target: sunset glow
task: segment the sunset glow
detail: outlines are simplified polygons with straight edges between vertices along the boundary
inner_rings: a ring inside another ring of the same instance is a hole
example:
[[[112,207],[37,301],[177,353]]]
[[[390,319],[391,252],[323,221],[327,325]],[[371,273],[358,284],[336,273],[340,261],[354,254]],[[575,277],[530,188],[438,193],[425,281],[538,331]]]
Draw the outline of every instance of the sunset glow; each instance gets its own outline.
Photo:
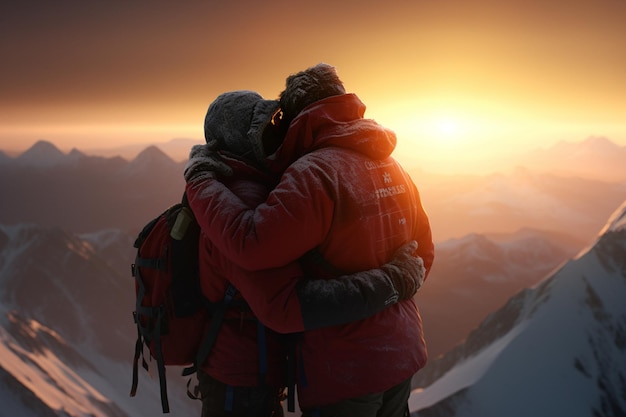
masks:
[[[430,169],[496,169],[493,162],[513,152],[524,152],[564,140],[581,141],[591,136],[604,136],[621,145],[626,145],[626,30],[626,1],[510,2],[445,0],[441,2],[409,2],[393,8],[381,3],[356,10],[347,3],[295,5],[282,1],[262,6],[252,2],[245,7],[192,0],[184,8],[165,2],[147,4],[108,5],[94,12],[93,5],[73,4],[66,9],[49,6],[33,7],[12,1],[6,13],[5,31],[12,42],[0,42],[0,92],[0,151],[21,152],[40,139],[50,140],[63,150],[85,150],[142,143],[157,143],[179,138],[203,139],[202,122],[209,103],[223,91],[253,89],[268,98],[277,98],[286,76],[322,61],[335,65],[348,91],[356,93],[367,106],[366,115],[398,133],[398,147],[395,155],[404,162]],[[322,19],[325,30],[314,29]]]

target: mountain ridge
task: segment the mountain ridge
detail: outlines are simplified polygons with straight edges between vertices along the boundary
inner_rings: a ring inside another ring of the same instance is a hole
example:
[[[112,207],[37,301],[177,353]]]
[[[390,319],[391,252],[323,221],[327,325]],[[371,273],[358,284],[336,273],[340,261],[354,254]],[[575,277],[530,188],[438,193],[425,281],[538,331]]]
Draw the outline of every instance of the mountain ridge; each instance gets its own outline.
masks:
[[[118,157],[87,156],[78,151],[66,155],[63,163],[38,168],[14,162],[0,164],[0,195],[12,197],[3,200],[0,212],[0,223],[11,224],[32,222],[44,225],[57,225],[72,232],[86,233],[114,227],[135,232],[149,219],[181,199],[184,188],[183,170],[185,162],[176,163],[158,147],[147,147],[131,161]],[[542,229],[550,227],[556,232],[564,232],[589,242],[604,220],[626,196],[626,182],[610,182],[544,174],[520,168],[511,174],[496,174],[484,177],[445,177],[409,172],[417,185],[430,218],[435,239],[439,242],[473,232],[486,233],[511,233],[523,227]]]
[[[431,367],[431,373],[419,375],[423,387],[412,393],[410,403],[413,416],[470,417],[549,415],[586,416],[617,416],[626,414],[626,342],[626,306],[623,302],[626,289],[626,202],[609,219],[595,243],[584,252],[572,259],[536,286],[519,292],[501,309],[493,313],[461,344]]]
[[[139,391],[136,398],[129,398],[133,353],[136,335],[131,313],[135,306],[134,285],[129,269],[134,257],[132,238],[123,232],[111,230],[83,237],[67,233],[59,228],[31,225],[0,225],[0,368],[12,375],[0,379],[0,403],[4,403],[3,393],[10,392],[28,398],[33,392],[43,410],[50,409],[54,415],[112,417],[160,415],[159,384],[141,371]],[[173,367],[167,375],[173,417],[199,414],[198,403],[187,398],[184,380]],[[12,415],[24,415],[30,403]],[[45,415],[35,409],[32,415]]]

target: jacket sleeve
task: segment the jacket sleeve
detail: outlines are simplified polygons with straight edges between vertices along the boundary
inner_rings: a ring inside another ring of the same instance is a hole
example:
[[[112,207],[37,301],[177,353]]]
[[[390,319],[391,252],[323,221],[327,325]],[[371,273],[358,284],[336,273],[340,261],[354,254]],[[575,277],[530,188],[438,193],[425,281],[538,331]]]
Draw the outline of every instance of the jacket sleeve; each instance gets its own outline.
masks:
[[[435,253],[434,243],[432,237],[432,232],[430,227],[429,220],[425,212],[421,209],[418,233],[415,239],[418,243],[418,247],[416,254],[423,259],[426,272],[424,280],[426,281],[434,261]]]
[[[381,269],[373,269],[339,277],[334,279],[309,279],[303,277],[296,262],[285,267],[251,272],[232,266],[231,275],[234,284],[259,320],[271,329],[280,333],[291,333],[323,327],[343,324],[367,318],[398,302],[398,294],[386,272]]]
[[[393,286],[389,277],[383,269],[372,269],[328,280],[301,279],[296,286],[296,290],[301,306],[304,330],[310,330],[322,327],[344,324],[354,321],[365,319],[398,302],[398,293]]]
[[[432,236],[432,231],[429,218],[422,204],[419,192],[416,186],[406,172],[407,177],[406,182],[412,185],[412,189],[414,194],[413,201],[415,201],[416,219],[414,226],[414,238],[418,243],[418,247],[416,254],[422,258],[426,271],[425,280],[427,279],[433,263],[434,262],[435,252],[434,244]]]
[[[296,260],[309,250],[322,242],[328,231],[332,220],[334,203],[325,190],[324,180],[329,174],[318,168],[294,163],[283,175],[280,182],[272,191],[265,202],[255,208],[251,209],[225,185],[215,179],[200,178],[187,184],[186,189],[191,208],[203,231],[227,258],[246,269],[253,270],[272,268],[285,265]]]

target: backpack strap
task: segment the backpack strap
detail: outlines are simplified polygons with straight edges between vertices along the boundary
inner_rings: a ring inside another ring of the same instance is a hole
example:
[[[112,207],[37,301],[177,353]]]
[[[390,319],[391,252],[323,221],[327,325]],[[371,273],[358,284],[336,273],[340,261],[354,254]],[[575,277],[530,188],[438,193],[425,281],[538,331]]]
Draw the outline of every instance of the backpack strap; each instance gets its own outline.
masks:
[[[166,314],[165,306],[155,307],[149,307],[141,306],[141,302],[145,295],[146,289],[137,263],[132,266],[133,275],[136,279],[138,287],[136,302],[136,309],[133,313],[133,317],[138,331],[138,336],[135,346],[135,353],[133,361],[133,365],[132,382],[130,396],[134,397],[136,393],[138,384],[138,366],[139,358],[142,357],[142,367],[148,371],[148,366],[143,351],[143,347],[147,340],[154,341],[155,355],[160,384],[161,402],[163,413],[169,413],[169,403],[167,393],[167,386],[164,360],[162,351],[161,338],[162,331]],[[142,324],[139,315],[154,319],[154,325],[152,329]],[[141,258],[137,257],[136,262]]]
[[[230,283],[225,292],[225,295],[223,301],[216,308],[213,313],[208,331],[198,352],[193,366],[185,368],[182,373],[183,376],[188,376],[196,372],[202,365],[209,355],[216,340],[220,328],[224,318],[225,313],[237,292],[236,288]]]
[[[295,412],[295,398],[298,369],[300,369],[300,381],[297,383],[302,386],[307,386],[306,377],[304,374],[304,368],[302,363],[298,363],[298,356],[300,358],[302,333],[294,333],[287,336],[288,337],[287,362],[287,410],[290,412]]]
[[[165,367],[162,349],[161,338],[161,329],[163,324],[163,320],[166,313],[163,306],[158,314],[155,327],[155,352],[160,385],[161,401],[163,413],[169,413],[169,405],[167,391],[167,385]]]
[[[295,412],[295,402],[296,382],[301,386],[306,386],[307,382],[304,365],[302,361],[301,351],[302,333],[293,333],[288,336],[287,371],[287,410],[290,412]],[[301,265],[305,273],[310,269],[314,269],[317,278],[324,276],[332,278],[343,275],[342,271],[337,268],[325,259],[317,246],[303,255],[300,259]],[[300,380],[297,382],[299,370]]]
[[[227,385],[226,387],[224,411],[228,413],[232,412],[234,407],[235,393],[234,386],[230,385]]]
[[[268,359],[265,326],[257,318],[257,339],[259,362],[259,386],[265,385],[267,372],[268,372]]]
[[[213,305],[211,321],[208,331],[197,354],[196,359],[193,366],[183,369],[182,376],[189,376],[198,371],[209,355],[216,340],[221,326],[224,320],[225,312],[230,308],[236,307],[243,308],[249,308],[245,300],[233,300],[238,291],[231,283],[226,289],[223,301],[217,305]],[[257,338],[259,361],[259,386],[264,385],[268,369],[268,360],[266,334],[266,327],[256,318],[257,324]],[[225,412],[231,412],[233,408],[235,391],[233,386],[226,385]],[[200,399],[198,395],[198,387],[195,388],[193,394],[190,387],[191,381],[190,379],[187,384],[187,395],[192,399]]]
[[[130,396],[133,397],[136,395],[138,384],[138,363],[140,358],[142,358],[142,367],[148,372],[148,365],[145,360],[145,356],[143,353],[143,346],[144,344],[140,329],[137,326],[137,330],[138,336],[135,345],[135,352],[133,360],[132,384],[131,387]],[[136,323],[137,321],[136,312],[133,312],[133,316]]]

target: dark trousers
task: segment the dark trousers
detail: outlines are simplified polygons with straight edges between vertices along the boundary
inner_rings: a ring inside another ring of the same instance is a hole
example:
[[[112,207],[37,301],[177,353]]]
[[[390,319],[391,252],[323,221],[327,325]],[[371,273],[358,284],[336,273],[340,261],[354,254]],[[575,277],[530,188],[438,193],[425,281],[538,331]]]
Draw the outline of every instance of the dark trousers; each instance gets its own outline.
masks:
[[[361,417],[409,417],[408,403],[411,387],[411,379],[408,380],[393,387],[385,392],[367,395],[360,397],[341,401],[337,403],[309,410],[303,412],[302,417],[352,417],[356,416]]]
[[[202,402],[202,417],[283,417],[283,410],[281,404],[283,398],[282,389],[266,386],[244,387],[239,387],[229,386],[215,379],[200,370],[198,373],[199,389]]]

